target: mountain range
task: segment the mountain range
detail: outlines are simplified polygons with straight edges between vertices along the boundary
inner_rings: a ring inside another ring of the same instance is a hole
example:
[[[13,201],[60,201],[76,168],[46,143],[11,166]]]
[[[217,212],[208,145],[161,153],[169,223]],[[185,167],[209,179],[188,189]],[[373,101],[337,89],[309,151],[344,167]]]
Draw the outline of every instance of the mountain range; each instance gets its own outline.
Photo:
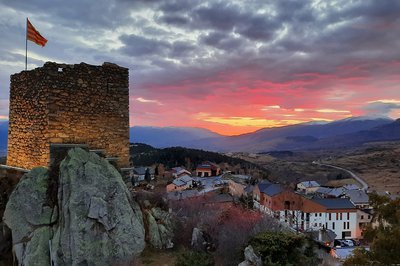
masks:
[[[144,143],[161,148],[173,146],[178,146],[223,152],[239,151],[254,152],[262,152],[282,150],[328,149],[361,145],[366,142],[379,141],[400,140],[400,119],[396,120],[385,118],[357,117],[353,117],[326,123],[306,123],[287,126],[261,129],[257,131],[236,136],[223,136],[206,129],[170,127],[163,128],[147,127],[132,127],[130,132],[131,134],[131,142],[139,142]]]
[[[224,136],[203,128],[187,127],[155,127],[135,126],[130,128],[130,141],[132,142],[148,144],[157,148],[176,147],[176,146],[222,152],[233,152],[238,151],[253,152],[286,151],[322,149],[331,149],[336,148],[358,146],[368,142],[383,141],[400,140],[400,119],[395,120],[388,118],[360,117],[353,117],[326,123],[317,123],[313,122],[280,127],[268,128],[261,129],[253,132],[235,136]],[[0,122],[0,155],[4,155],[7,147],[8,125],[8,121]]]

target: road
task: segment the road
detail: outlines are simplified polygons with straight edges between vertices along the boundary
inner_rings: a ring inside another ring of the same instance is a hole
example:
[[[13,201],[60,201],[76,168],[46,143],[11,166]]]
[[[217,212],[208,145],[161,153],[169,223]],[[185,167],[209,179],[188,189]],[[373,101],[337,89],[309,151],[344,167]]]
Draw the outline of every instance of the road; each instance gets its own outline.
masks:
[[[353,178],[362,185],[362,189],[365,191],[367,191],[369,187],[367,183],[361,178],[349,170],[341,167],[328,164],[320,163],[314,161],[311,163],[319,165],[333,168],[337,169],[342,170],[350,174],[352,177]]]

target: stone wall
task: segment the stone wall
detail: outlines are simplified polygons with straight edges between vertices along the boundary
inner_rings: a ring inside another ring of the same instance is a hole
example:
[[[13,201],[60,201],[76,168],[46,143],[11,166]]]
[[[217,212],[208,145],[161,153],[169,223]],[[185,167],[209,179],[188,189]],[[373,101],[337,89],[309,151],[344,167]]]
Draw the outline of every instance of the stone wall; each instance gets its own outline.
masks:
[[[118,165],[124,167],[129,165],[129,70],[110,63],[105,63],[101,66],[94,66],[83,63],[73,65],[59,64],[47,62],[43,67],[29,71],[25,71],[11,76],[9,134],[7,158],[7,165],[30,169],[36,166],[48,166],[50,161],[50,143],[79,144],[87,144],[90,149],[104,149],[106,157],[119,157]]]

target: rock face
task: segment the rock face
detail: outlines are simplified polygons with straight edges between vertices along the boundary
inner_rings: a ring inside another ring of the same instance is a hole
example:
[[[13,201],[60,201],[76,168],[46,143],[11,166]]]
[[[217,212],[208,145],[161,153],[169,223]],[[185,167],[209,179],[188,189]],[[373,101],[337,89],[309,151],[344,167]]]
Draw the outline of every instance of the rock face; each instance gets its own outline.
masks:
[[[51,260],[55,265],[109,265],[115,261],[128,259],[138,254],[145,248],[145,236],[142,213],[137,203],[132,200],[130,194],[116,169],[97,155],[77,148],[69,151],[67,156],[60,165],[58,196],[58,207],[50,208],[47,202],[47,187],[49,176],[46,168],[35,168],[23,177],[10,197],[4,216],[4,221],[12,232],[13,245],[16,257],[20,265],[50,265]]]
[[[147,218],[148,230],[148,239],[150,244],[155,248],[161,249],[165,249],[172,248],[174,245],[172,241],[174,235],[173,230],[173,221],[172,217],[169,212],[164,211],[159,208],[153,208],[146,213]]]
[[[205,245],[206,241],[203,235],[203,233],[200,229],[195,227],[196,228],[193,228],[191,243],[192,248],[197,251],[204,251],[205,249]]]
[[[252,246],[250,245],[246,247],[244,251],[245,261],[242,262],[238,265],[241,266],[261,266],[263,265],[261,257],[257,256]]]

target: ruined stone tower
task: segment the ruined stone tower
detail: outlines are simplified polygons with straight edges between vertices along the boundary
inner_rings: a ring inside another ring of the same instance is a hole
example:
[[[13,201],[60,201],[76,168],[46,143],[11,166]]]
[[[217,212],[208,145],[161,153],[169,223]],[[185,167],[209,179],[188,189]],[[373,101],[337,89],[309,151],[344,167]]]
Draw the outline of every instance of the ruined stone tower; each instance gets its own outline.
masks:
[[[48,166],[50,162],[50,150],[52,145],[67,144],[85,144],[90,149],[102,149],[106,157],[114,157],[118,166],[125,167],[129,165],[129,76],[128,69],[109,63],[105,63],[101,66],[94,66],[83,63],[70,65],[47,62],[44,66],[30,71],[25,71],[11,76],[10,97],[9,126],[7,161],[8,166],[30,169],[37,166]]]

